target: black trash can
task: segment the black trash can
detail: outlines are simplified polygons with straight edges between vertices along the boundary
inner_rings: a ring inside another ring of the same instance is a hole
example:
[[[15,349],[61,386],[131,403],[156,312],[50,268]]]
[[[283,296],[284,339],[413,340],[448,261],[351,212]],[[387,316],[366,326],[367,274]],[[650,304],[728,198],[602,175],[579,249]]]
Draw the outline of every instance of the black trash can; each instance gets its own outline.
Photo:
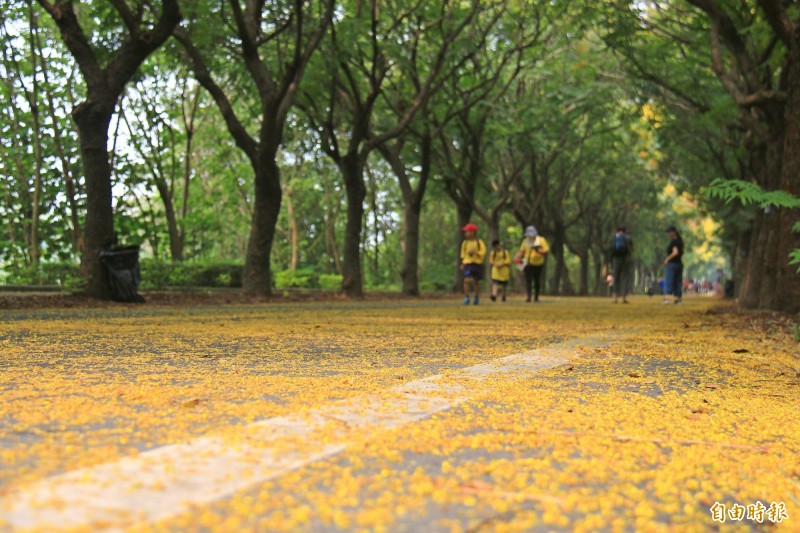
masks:
[[[112,291],[112,297],[115,301],[141,303],[145,302],[144,298],[138,294],[137,290],[141,280],[139,262],[139,245],[121,247],[113,245],[101,250],[100,257],[108,272]]]

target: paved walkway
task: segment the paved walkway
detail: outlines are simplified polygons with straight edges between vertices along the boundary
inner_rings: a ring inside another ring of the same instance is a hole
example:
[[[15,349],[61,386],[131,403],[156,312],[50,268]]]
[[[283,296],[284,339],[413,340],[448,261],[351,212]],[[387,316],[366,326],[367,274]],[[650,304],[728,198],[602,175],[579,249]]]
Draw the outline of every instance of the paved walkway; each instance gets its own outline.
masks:
[[[714,302],[699,298],[678,309],[641,297],[628,307],[590,299],[551,300],[536,307],[514,302],[465,307],[444,301],[305,304],[193,308],[146,307],[9,313],[0,331],[3,371],[0,386],[0,531],[47,531],[83,528],[94,531],[389,530],[393,531],[540,530],[705,530],[720,527],[800,529],[800,419],[798,415],[800,352],[784,321],[707,312]]]

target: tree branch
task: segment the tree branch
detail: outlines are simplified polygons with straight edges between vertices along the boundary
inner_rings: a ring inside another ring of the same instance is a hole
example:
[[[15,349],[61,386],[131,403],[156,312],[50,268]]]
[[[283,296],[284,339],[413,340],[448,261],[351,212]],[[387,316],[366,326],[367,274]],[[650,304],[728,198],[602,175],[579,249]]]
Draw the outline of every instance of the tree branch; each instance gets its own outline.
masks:
[[[89,88],[105,82],[105,78],[103,70],[95,56],[88,39],[79,24],[71,2],[63,3],[64,2],[51,3],[46,0],[37,0],[40,5],[47,11],[58,27],[65,44],[74,58]]]
[[[215,101],[237,146],[242,149],[251,161],[255,161],[257,154],[257,143],[249,134],[237,116],[228,97],[219,85],[214,81],[206,64],[201,54],[183,28],[176,28],[173,33],[175,37],[181,44],[185,50],[197,80],[209,93]]]
[[[784,3],[774,0],[756,0],[764,14],[767,21],[770,25],[778,38],[788,47],[792,46],[792,39],[797,30],[797,26],[790,18],[786,10]]]
[[[129,80],[136,72],[144,60],[167,40],[182,18],[177,0],[162,0],[162,13],[155,25],[150,31],[142,31],[141,27],[130,34],[130,38],[123,43],[105,70],[107,74],[107,81],[115,95],[121,93]]]
[[[138,16],[134,14],[124,0],[110,0],[110,2],[118,12],[123,22],[131,35],[136,35],[140,30],[140,26],[142,19],[142,13],[140,9]]]

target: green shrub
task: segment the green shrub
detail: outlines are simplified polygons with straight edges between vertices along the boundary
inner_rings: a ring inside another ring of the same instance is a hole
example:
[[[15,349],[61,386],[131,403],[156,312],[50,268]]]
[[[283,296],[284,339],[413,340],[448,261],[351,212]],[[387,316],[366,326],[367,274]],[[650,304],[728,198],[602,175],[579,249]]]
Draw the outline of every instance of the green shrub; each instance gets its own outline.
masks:
[[[321,289],[330,290],[336,290],[340,289],[343,281],[343,276],[339,274],[320,274],[319,277],[319,285]]]
[[[295,270],[287,270],[275,272],[274,277],[275,286],[282,289],[289,288],[319,288],[319,277],[313,269],[309,268],[303,268]]]
[[[87,280],[81,277],[76,273],[74,276],[70,276],[66,278],[62,286],[66,291],[72,294],[80,294],[84,293],[88,285]]]
[[[419,287],[421,291],[446,291],[451,288],[453,281],[453,271],[454,267],[452,263],[441,263],[425,265],[421,270],[419,282]]]
[[[190,287],[242,287],[243,266],[239,263],[204,263],[184,262],[180,263],[164,262],[153,259],[140,259],[141,289],[161,289],[169,287],[185,288]],[[33,285],[37,286],[58,285],[72,292],[79,292],[85,285],[79,274],[79,265],[74,263],[43,263],[37,268],[13,268],[6,270],[5,283],[12,285]]]
[[[140,260],[140,269],[143,288],[164,288],[170,285],[170,276],[173,266],[171,263],[165,263],[150,259]]]
[[[243,266],[238,263],[193,263],[187,262],[179,263],[161,262],[150,259],[140,261],[142,288],[147,289],[159,289],[169,287],[241,287]]]
[[[365,284],[367,290],[375,291],[388,292],[399,292],[401,288],[401,283],[392,283],[388,282],[386,283],[373,283]]]
[[[429,292],[437,292],[448,291],[452,282],[450,284],[440,281],[423,281],[419,283],[420,291]]]
[[[243,266],[239,264],[221,263],[203,265],[203,267],[192,272],[192,280],[195,286],[212,287],[242,287],[242,282]]]
[[[6,270],[5,283],[12,285],[33,285],[37,286],[58,285],[64,287],[68,280],[79,276],[79,265],[71,262],[56,262],[54,263],[42,263],[36,267],[26,267],[18,268],[13,266]]]

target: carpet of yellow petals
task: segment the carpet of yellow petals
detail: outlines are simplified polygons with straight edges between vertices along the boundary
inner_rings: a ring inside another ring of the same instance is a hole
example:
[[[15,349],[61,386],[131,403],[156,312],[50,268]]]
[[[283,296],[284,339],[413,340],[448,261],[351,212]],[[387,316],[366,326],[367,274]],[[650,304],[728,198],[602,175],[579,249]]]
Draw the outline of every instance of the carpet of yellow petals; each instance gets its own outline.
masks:
[[[800,532],[800,347],[784,321],[768,316],[707,312],[720,301],[689,298],[684,306],[662,306],[655,299],[637,298],[628,306],[597,299],[554,299],[537,306],[513,302],[466,307],[446,300],[204,307],[200,308],[145,307],[8,313],[0,329],[0,496],[61,472],[108,462],[203,435],[223,436],[235,442],[247,424],[272,417],[305,412],[341,400],[372,397],[403,383],[438,373],[457,383],[460,368],[599,332],[616,331],[620,336],[605,347],[572,348],[568,363],[536,373],[508,372],[475,386],[468,401],[422,421],[383,431],[352,431],[344,453],[308,465],[220,501],[158,523],[135,525],[133,531],[302,531],[306,530],[473,531],[601,530],[682,531],[773,529]],[[725,506],[725,523],[713,519],[712,506]],[[736,520],[736,512],[759,511],[764,514]],[[341,439],[341,428],[331,432],[331,439]]]

